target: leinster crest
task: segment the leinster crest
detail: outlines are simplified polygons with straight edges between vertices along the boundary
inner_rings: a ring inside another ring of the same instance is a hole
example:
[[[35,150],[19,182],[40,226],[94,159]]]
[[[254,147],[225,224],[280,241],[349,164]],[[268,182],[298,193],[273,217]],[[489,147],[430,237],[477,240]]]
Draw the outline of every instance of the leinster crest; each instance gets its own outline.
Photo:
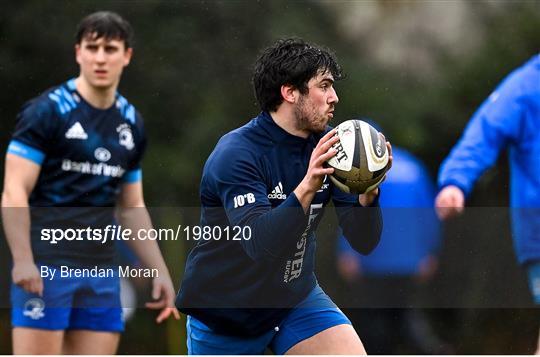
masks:
[[[119,137],[119,144],[123,146],[128,150],[132,150],[135,146],[132,132],[130,126],[127,124],[122,124],[116,128],[117,133],[118,131]]]
[[[45,313],[43,312],[45,308],[45,304],[43,300],[38,298],[32,298],[25,303],[23,311],[23,315],[33,320],[38,320],[44,317]]]

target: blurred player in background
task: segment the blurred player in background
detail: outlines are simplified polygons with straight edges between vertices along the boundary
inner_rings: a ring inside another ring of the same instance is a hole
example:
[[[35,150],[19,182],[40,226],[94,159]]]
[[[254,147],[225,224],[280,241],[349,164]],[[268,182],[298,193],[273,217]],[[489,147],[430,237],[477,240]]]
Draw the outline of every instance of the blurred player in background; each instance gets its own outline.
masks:
[[[503,81],[480,107],[471,119],[459,141],[441,166],[439,176],[440,191],[436,198],[437,211],[440,218],[446,220],[462,212],[465,205],[465,199],[471,192],[475,183],[485,170],[494,164],[502,150],[508,149],[511,170],[510,185],[511,214],[514,245],[519,263],[524,266],[528,273],[530,287],[535,303],[540,305],[540,143],[540,55],[536,55],[522,66],[514,71]]]
[[[53,245],[39,238],[41,228],[50,224],[57,227],[72,228],[75,221],[81,227],[104,227],[114,222],[112,207],[133,208],[119,212],[120,224],[134,230],[152,227],[143,199],[140,162],[145,148],[145,139],[142,119],[135,109],[117,90],[123,69],[129,64],[132,54],[132,29],[128,22],[115,13],[97,12],[81,20],[76,36],[75,53],[80,70],[79,76],[49,90],[25,104],[19,115],[6,157],[2,209],[5,232],[13,259],[12,280],[12,302],[13,348],[15,354],[112,354],[116,352],[120,333],[123,329],[118,276],[110,278],[43,278],[43,268],[58,268],[61,264],[71,268],[110,267],[115,253],[114,242],[88,241],[63,241]],[[159,273],[153,280],[152,302],[146,306],[162,309],[158,322],[177,312],[173,307],[174,292],[170,277],[156,242],[134,240],[129,244],[147,267],[157,269]],[[66,207],[88,207],[85,211]]]
[[[430,354],[439,354],[449,352],[448,346],[442,342],[434,332],[425,314],[418,307],[422,287],[430,281],[436,271],[438,264],[438,252],[441,243],[440,224],[435,214],[433,203],[435,195],[435,186],[423,164],[415,157],[404,149],[393,147],[393,166],[386,179],[381,185],[381,189],[384,193],[379,200],[383,216],[384,225],[379,246],[368,256],[362,256],[353,250],[343,235],[338,238],[338,271],[350,286],[344,297],[349,303],[346,312],[362,337],[367,349],[370,353],[381,354],[425,353]]]
[[[238,241],[211,238],[199,242],[189,255],[177,305],[188,317],[188,353],[193,354],[262,354],[268,347],[276,354],[362,354],[366,352],[350,322],[318,285],[314,272],[315,242],[314,232],[322,216],[324,207],[332,197],[343,230],[354,248],[363,253],[369,253],[378,243],[382,224],[377,189],[362,195],[349,195],[338,190],[327,177],[334,169],[324,167],[324,162],[337,153],[331,146],[339,140],[327,125],[332,118],[338,99],[333,82],[341,78],[341,70],[333,55],[326,50],[298,40],[280,40],[262,52],[256,63],[253,80],[257,99],[262,112],[247,124],[223,136],[206,162],[201,183],[201,226],[218,227],[250,227],[251,238]]]

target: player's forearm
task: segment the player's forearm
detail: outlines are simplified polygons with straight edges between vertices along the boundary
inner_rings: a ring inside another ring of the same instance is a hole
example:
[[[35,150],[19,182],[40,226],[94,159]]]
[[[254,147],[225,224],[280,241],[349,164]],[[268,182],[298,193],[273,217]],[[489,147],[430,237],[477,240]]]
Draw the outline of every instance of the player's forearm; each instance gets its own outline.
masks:
[[[336,207],[340,224],[343,230],[343,234],[347,239],[352,247],[357,251],[363,254],[369,254],[378,244],[380,240],[383,224],[381,208],[378,205],[373,207]]]
[[[266,260],[273,260],[277,258],[281,258],[296,250],[299,239],[307,227],[309,215],[306,215],[294,191],[281,205],[262,214],[252,216],[246,215],[247,219],[238,222],[238,226],[250,226],[251,239],[241,239],[241,244],[248,255],[255,261]]]
[[[2,195],[2,213],[3,225],[6,239],[12,255],[14,263],[23,262],[34,262],[30,240],[30,214],[28,204],[28,197],[24,193],[5,190]]]
[[[169,274],[158,245],[156,241],[135,239],[133,240],[127,240],[126,242],[145,266],[149,268],[154,268],[159,270],[161,275],[165,274]],[[118,211],[118,218],[123,228],[129,229],[133,232],[137,232],[141,230],[145,230],[147,231],[153,228],[150,217],[146,208],[144,207],[135,207],[133,208],[120,208]]]

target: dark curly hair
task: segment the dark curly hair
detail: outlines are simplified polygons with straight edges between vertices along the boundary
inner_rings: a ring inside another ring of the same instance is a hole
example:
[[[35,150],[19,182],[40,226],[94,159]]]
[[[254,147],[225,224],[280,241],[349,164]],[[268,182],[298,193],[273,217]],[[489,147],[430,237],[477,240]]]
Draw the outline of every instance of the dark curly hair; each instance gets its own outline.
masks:
[[[75,38],[76,44],[80,44],[83,39],[89,37],[93,39],[104,38],[111,41],[113,39],[123,41],[126,49],[133,46],[133,30],[129,22],[116,13],[108,11],[100,11],[91,14],[82,19],[78,26]]]
[[[262,111],[276,111],[283,100],[281,93],[281,86],[287,84],[297,88],[303,95],[308,92],[307,83],[320,72],[325,73],[329,71],[336,81],[342,78],[342,72],[335,56],[330,50],[311,44],[296,38],[278,40],[275,44],[263,50],[255,63],[253,79],[253,84],[256,98]]]

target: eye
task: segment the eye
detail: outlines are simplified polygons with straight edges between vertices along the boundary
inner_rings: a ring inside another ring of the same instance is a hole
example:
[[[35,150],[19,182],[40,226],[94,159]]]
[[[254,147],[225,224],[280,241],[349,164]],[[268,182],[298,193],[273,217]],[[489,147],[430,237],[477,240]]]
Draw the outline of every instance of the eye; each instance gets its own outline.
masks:
[[[92,52],[93,52],[97,51],[98,47],[97,45],[92,44],[88,44],[84,47],[86,47],[86,49]]]
[[[328,82],[325,82],[321,84],[321,88],[325,91],[326,91],[332,87],[332,84]]]
[[[108,53],[114,53],[118,51],[118,48],[114,46],[105,46],[105,51]]]

